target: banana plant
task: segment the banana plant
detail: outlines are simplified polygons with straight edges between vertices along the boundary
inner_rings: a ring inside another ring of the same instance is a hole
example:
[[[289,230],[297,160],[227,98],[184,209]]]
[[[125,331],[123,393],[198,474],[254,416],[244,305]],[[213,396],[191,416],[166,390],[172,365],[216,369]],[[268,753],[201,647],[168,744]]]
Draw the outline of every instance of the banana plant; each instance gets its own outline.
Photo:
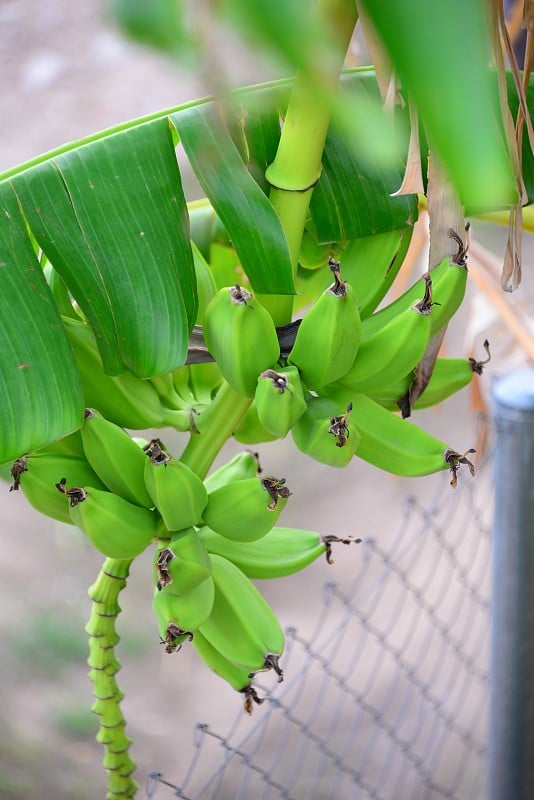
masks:
[[[0,463],[9,464],[13,490],[21,489],[36,510],[81,529],[107,560],[90,592],[94,607],[88,625],[91,671],[110,797],[134,797],[136,789],[116,674],[118,597],[135,556],[154,545],[154,615],[166,653],[174,653],[191,642],[207,665],[243,694],[246,711],[262,701],[252,683],[255,673],[272,669],[282,680],[283,635],[277,620],[250,579],[288,576],[323,555],[331,562],[331,545],[358,540],[275,526],[287,503],[293,503],[290,478],[260,472],[258,459],[247,450],[210,475],[213,461],[230,437],[251,446],[290,435],[296,447],[317,461],[341,469],[357,456],[386,471],[411,477],[449,469],[453,487],[462,466],[474,473],[470,447],[455,448],[403,418],[419,407],[440,402],[482,372],[483,361],[438,360],[435,381],[412,393],[419,365],[462,302],[467,282],[467,233],[451,227],[444,237],[450,250],[394,302],[379,309],[406,256],[424,192],[428,191],[423,168],[421,189],[407,189],[403,176],[413,161],[439,160],[459,206],[469,215],[515,209],[534,198],[534,160],[528,134],[512,142],[509,122],[519,114],[529,123],[534,97],[528,79],[489,69],[496,23],[483,2],[442,3],[336,0],[297,2],[229,0],[212,4],[212,12],[285,61],[291,76],[160,111],[57,149],[0,175],[0,258],[4,279],[0,303]],[[113,11],[129,33],[175,58],[203,56],[189,28],[186,0],[115,0]],[[384,59],[369,67],[347,67],[346,56],[359,18]],[[182,148],[206,196],[201,201],[187,201],[177,160],[177,149]],[[385,110],[380,92],[385,62],[397,104]],[[165,446],[165,429],[179,431],[183,444],[179,457]],[[133,434],[148,427],[164,438],[147,441]]]

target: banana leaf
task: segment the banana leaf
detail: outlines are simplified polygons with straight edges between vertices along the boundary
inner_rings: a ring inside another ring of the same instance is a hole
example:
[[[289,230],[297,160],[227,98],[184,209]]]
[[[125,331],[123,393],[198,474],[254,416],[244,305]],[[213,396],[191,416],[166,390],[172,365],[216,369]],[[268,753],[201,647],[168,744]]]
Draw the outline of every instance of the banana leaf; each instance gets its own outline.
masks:
[[[184,364],[188,333],[196,320],[197,297],[187,208],[174,148],[176,126],[193,160],[201,161],[197,144],[203,139],[228,180],[209,183],[210,198],[215,209],[226,208],[221,217],[229,240],[265,293],[283,294],[294,289],[278,224],[269,209],[263,167],[275,150],[291,83],[290,79],[237,91],[234,99],[247,110],[217,143],[208,136],[206,121],[214,119],[214,104],[207,99],[157,113],[71,143],[0,175],[0,244],[6,279],[0,310],[3,344],[0,350],[0,370],[4,390],[0,396],[0,463],[66,435],[80,425],[83,405],[79,378],[53,298],[35,254],[40,247],[48,260],[95,329],[106,370],[112,375],[128,369],[143,378],[163,373]],[[312,205],[313,223],[326,240],[390,230],[413,213],[415,198],[389,198],[403,165],[392,170],[361,156],[342,130],[332,130],[326,146],[323,173]],[[343,84],[376,92],[373,70],[363,69],[346,72]],[[524,152],[524,169],[527,193],[534,197],[534,161],[531,151]],[[266,262],[264,238],[272,249]],[[254,257],[263,249],[264,256],[256,266]],[[211,230],[221,230],[206,214]],[[229,191],[236,208],[223,197]],[[534,99],[530,91],[528,101],[532,112]]]

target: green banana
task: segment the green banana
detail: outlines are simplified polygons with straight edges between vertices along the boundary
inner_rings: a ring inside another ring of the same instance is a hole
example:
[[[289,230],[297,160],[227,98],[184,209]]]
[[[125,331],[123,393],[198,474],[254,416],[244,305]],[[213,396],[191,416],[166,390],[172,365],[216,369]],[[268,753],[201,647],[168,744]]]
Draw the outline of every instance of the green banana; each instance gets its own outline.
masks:
[[[334,275],[334,284],[324,291],[300,323],[294,343],[288,358],[289,364],[297,367],[305,384],[314,389],[319,388],[340,378],[350,369],[357,354],[361,332],[361,322],[355,297],[351,287],[346,281],[341,280],[338,261],[330,259],[329,266]]]
[[[310,270],[317,270],[327,265],[331,252],[332,246],[330,243],[326,244],[320,244],[314,232],[306,228],[304,231],[301,241],[298,263],[302,268]]]
[[[205,479],[204,484],[208,494],[213,492],[220,487],[242,479],[256,477],[261,471],[258,454],[248,450],[237,454]]]
[[[335,542],[346,544],[362,542],[352,537],[321,536],[317,532],[290,528],[273,528],[260,540],[249,542],[236,542],[219,535],[206,526],[200,529],[199,534],[201,542],[209,553],[222,556],[236,565],[250,579],[270,579],[284,577],[298,572],[323,555],[326,557],[327,563],[332,564],[332,546]]]
[[[413,225],[407,225],[402,228],[356,239],[348,243],[340,258],[340,264],[343,275],[351,285],[358,303],[360,316],[363,320],[373,312],[389,290],[403,262],[412,238]]]
[[[202,326],[206,307],[216,293],[217,289],[212,273],[208,264],[198,247],[192,241],[192,248],[195,272],[198,297],[198,310],[196,322],[198,324]]]
[[[270,369],[263,372],[259,375],[254,400],[259,422],[268,432],[279,438],[284,438],[295,423],[306,410],[306,403],[298,369],[290,366],[280,373]]]
[[[108,489],[132,503],[152,509],[154,504],[146,489],[144,475],[146,457],[142,449],[123,428],[108,420],[95,409],[86,409],[84,425],[81,430],[81,436],[86,457],[94,470]]]
[[[385,471],[401,476],[412,477],[426,475],[450,468],[452,474],[451,484],[456,486],[456,474],[460,464],[466,464],[474,475],[474,468],[466,454],[476,452],[472,449],[461,455],[449,447],[447,443],[437,440],[428,432],[392,413],[365,395],[355,395],[353,400],[354,408],[354,423],[360,435],[360,440],[355,455]]]
[[[215,588],[213,579],[210,574],[208,578],[192,587],[186,594],[176,594],[169,591],[169,587],[155,588],[153,599],[153,608],[158,625],[161,638],[167,642],[169,627],[172,623],[178,630],[175,635],[193,634],[199,626],[207,620],[212,612],[215,594]]]
[[[38,450],[33,451],[32,455],[51,454],[63,455],[83,459],[86,457],[83,447],[80,430],[78,430]]]
[[[249,714],[253,713],[253,703],[260,704],[265,700],[259,697],[251,682],[250,669],[237,666],[227,659],[197,630],[193,638],[193,646],[207,666],[229,684],[232,688],[245,695],[244,710]]]
[[[274,441],[279,437],[266,430],[259,420],[256,404],[253,402],[249,407],[233,433],[233,437],[241,444],[250,445]]]
[[[173,594],[186,594],[193,588],[211,575],[211,563],[206,549],[195,527],[188,530],[175,534],[169,543],[157,550],[154,557],[155,581],[157,588],[169,587],[168,591]]]
[[[285,484],[285,479],[279,479],[272,476],[261,478],[257,477],[238,480],[220,487],[209,493],[207,504],[202,516],[203,522],[219,534],[235,541],[248,542],[261,538],[275,525],[291,493]]]
[[[284,677],[277,661],[284,650],[284,635],[278,619],[261,594],[239,568],[223,557],[212,554],[211,558],[215,591],[213,607],[209,616],[199,627],[200,632],[223,657],[232,663],[253,673],[273,668],[281,681]]]
[[[147,491],[163,520],[166,527],[169,531],[177,531],[191,527],[199,522],[208,500],[207,492],[202,481],[186,464],[172,457],[162,449],[161,442],[154,438],[143,449],[147,457],[145,461],[144,472],[144,479]]]
[[[63,316],[62,320],[72,347],[80,373],[86,406],[95,408],[109,420],[122,427],[133,429],[157,428],[171,426],[183,431],[189,431],[189,416],[187,412],[168,409],[163,405],[158,394],[149,381],[142,380],[127,371],[117,376],[111,376],[104,373],[94,334],[87,323]]]
[[[248,292],[237,285],[232,287],[226,287],[218,291],[206,308],[203,333],[208,350],[214,358],[224,378],[235,391],[253,398],[259,373],[277,364],[280,354],[280,350],[276,329],[273,321],[267,310]]]
[[[450,228],[448,235],[457,243],[458,249],[457,253],[444,259],[429,271],[432,282],[434,301],[431,323],[431,337],[440,330],[450,319],[459,307],[465,294],[468,273],[466,260],[468,245],[463,243],[459,235]],[[365,320],[365,325],[362,324],[362,342],[374,335],[380,328],[411,306],[423,295],[425,290],[424,276],[413,284],[410,288],[394,301],[377,311]]]
[[[65,497],[58,493],[56,485],[65,477],[77,484],[103,490],[107,488],[94,471],[85,457],[77,457],[56,452],[55,444],[50,447],[17,459],[11,467],[11,474],[13,481],[10,491],[21,488],[28,502],[39,512],[66,524],[73,524]]]
[[[294,313],[299,313],[315,302],[331,283],[331,272],[327,264],[325,266],[315,270],[308,269],[298,266],[295,276],[295,286],[297,294],[295,296],[293,308]]]
[[[189,386],[197,404],[209,404],[216,394],[222,383],[223,379],[219,367],[215,362],[207,363],[193,364],[189,365]]]
[[[94,546],[108,558],[121,559],[131,559],[143,552],[157,534],[157,524],[158,516],[156,512],[133,504],[116,494],[91,487],[80,487],[72,485],[68,489],[66,480],[62,479],[56,488],[69,498],[69,512],[73,523],[79,527],[88,537]]]
[[[425,284],[424,297],[376,331],[373,336],[365,338],[361,343],[353,365],[333,388],[338,385],[357,393],[365,393],[376,392],[406,375],[420,361],[426,350],[430,338],[431,326],[432,292],[432,282],[428,274],[424,276]],[[367,321],[365,319],[361,327],[364,329]],[[329,394],[329,386],[325,391]]]
[[[353,420],[352,405],[350,401],[346,402],[346,395],[343,395],[343,404],[329,397],[309,397],[307,403],[307,410],[300,419],[296,422],[291,431],[293,439],[299,450],[320,462],[335,467],[345,467],[351,460],[359,443],[359,434]]]
[[[437,405],[467,386],[471,381],[474,374],[482,375],[485,364],[490,360],[489,344],[486,339],[483,344],[488,356],[484,361],[478,361],[473,358],[436,358],[431,377],[424,391],[410,408],[417,410]],[[413,370],[407,376],[388,387],[384,387],[380,392],[369,394],[375,401],[389,410],[398,410],[401,404],[398,402],[406,396],[415,377]]]

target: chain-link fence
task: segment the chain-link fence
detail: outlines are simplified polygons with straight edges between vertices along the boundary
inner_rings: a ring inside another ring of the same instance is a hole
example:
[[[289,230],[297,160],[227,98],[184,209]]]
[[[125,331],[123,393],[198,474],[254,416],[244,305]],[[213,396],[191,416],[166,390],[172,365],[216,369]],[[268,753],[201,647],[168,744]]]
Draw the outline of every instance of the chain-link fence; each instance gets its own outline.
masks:
[[[288,630],[284,666],[287,681],[273,689],[262,687],[268,698],[252,719],[240,711],[228,730],[217,731],[204,724],[197,725],[194,756],[185,775],[175,783],[173,776],[150,773],[146,790],[146,798],[177,796],[188,800],[268,798],[306,799],[411,800],[477,800],[485,796],[488,702],[490,562],[493,489],[491,458],[486,459],[473,482],[465,472],[456,491],[451,491],[446,474],[436,479],[434,499],[405,498],[392,548],[385,549],[375,540],[364,540],[360,567],[350,583],[325,585],[323,607],[312,635],[304,638],[294,629]]]

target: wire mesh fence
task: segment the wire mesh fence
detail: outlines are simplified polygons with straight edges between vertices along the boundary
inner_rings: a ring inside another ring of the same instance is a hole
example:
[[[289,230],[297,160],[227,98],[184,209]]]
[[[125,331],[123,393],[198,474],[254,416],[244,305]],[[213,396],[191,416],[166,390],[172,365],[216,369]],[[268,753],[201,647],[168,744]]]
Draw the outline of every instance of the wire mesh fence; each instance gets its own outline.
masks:
[[[323,606],[313,633],[303,638],[296,629],[288,629],[284,664],[286,681],[273,689],[260,684],[267,700],[252,719],[240,711],[227,731],[217,731],[202,723],[196,727],[194,756],[185,775],[177,782],[157,772],[150,773],[145,791],[147,799],[176,796],[189,800],[224,800],[249,798],[299,800],[368,800],[439,800],[477,800],[485,796],[488,695],[491,534],[493,495],[491,458],[487,458],[474,481],[464,479],[453,493],[444,474],[435,481],[434,497],[423,502],[415,495],[405,498],[397,529],[388,548],[374,539],[364,540],[360,567],[351,582],[325,584]]]

